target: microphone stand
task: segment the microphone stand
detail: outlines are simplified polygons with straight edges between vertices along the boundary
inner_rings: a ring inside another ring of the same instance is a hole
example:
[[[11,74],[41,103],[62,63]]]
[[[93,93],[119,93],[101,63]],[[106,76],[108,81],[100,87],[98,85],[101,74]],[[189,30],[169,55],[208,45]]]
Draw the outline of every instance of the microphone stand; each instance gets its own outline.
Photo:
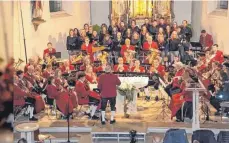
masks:
[[[26,42],[24,28],[23,17],[22,13],[21,2],[20,3],[20,9],[21,15],[22,29],[23,33],[24,47],[25,55],[26,63],[27,65],[27,53]]]
[[[67,143],[70,143],[70,119],[69,106],[70,100],[69,102],[70,94],[69,92],[68,94],[68,98],[69,96],[68,100],[67,111],[68,112],[67,115],[67,120],[68,130],[67,135],[68,133],[68,138]],[[71,90],[70,88],[69,90]]]

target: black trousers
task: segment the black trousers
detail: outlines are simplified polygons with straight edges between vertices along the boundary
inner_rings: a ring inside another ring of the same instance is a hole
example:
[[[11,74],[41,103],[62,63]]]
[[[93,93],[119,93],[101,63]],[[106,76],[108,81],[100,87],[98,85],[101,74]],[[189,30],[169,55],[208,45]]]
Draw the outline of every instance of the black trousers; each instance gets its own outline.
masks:
[[[108,100],[110,102],[111,110],[111,111],[115,111],[116,110],[115,105],[116,107],[116,97],[111,97],[113,98],[102,98],[101,105],[101,110],[104,111],[105,111],[107,104]]]
[[[100,102],[101,101],[97,99],[90,96],[89,97],[89,105],[93,105],[98,106]]]

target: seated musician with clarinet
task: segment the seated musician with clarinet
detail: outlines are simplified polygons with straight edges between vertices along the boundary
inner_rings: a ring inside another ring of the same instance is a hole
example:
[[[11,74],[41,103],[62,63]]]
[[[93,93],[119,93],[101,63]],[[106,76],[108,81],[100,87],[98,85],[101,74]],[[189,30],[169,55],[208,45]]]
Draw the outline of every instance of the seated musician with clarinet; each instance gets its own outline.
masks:
[[[100,102],[100,98],[99,94],[94,91],[93,91],[90,89],[88,81],[86,79],[86,74],[84,73],[79,73],[78,76],[78,80],[76,81],[75,90],[78,96],[79,105],[80,104],[88,104],[89,106],[88,110],[84,113],[91,119],[93,120],[97,120],[100,118],[96,116],[95,113]]]

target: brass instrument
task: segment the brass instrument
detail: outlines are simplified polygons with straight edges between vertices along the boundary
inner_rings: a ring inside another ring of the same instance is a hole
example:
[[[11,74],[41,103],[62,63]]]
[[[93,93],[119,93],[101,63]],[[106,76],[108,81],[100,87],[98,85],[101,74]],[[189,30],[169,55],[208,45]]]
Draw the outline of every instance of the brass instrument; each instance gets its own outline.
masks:
[[[40,65],[44,64],[44,63],[43,59],[39,56],[38,57],[37,64]]]
[[[19,62],[14,63],[14,68],[17,70],[19,67],[24,61],[23,60],[19,58],[18,61]]]
[[[130,62],[134,59],[134,55],[136,52],[132,50],[127,50],[124,54],[125,59],[126,57],[126,63],[132,63]],[[126,53],[126,54],[125,55],[125,53]]]
[[[52,64],[56,59],[56,57],[54,56],[52,57],[48,57],[47,61],[47,65],[52,65]]]
[[[151,53],[148,55],[147,55],[146,59],[148,59],[149,64],[153,64],[154,60],[157,59],[158,55],[159,55],[159,51],[155,49],[151,48],[150,51]]]
[[[92,53],[93,53],[104,50],[106,48],[104,46],[96,47],[93,46],[92,49]]]
[[[72,63],[76,63],[82,60],[84,56],[83,57],[82,51],[80,54],[72,59]]]
[[[102,62],[103,61],[107,60],[107,57],[110,55],[108,53],[104,51],[103,53],[102,51],[102,53],[98,55],[97,59]]]
[[[135,68],[133,72],[140,72],[140,67],[136,68]]]

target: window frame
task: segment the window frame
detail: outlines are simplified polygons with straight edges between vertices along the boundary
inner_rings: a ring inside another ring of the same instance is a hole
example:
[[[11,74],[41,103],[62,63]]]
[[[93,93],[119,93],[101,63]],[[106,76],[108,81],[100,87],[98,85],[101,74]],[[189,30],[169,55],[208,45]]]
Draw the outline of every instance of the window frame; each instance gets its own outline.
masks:
[[[217,9],[224,10],[228,10],[228,1],[226,0],[219,0],[217,3]]]
[[[50,13],[57,13],[63,11],[63,6],[62,1],[49,1],[49,9]],[[58,5],[60,6],[57,6]]]

